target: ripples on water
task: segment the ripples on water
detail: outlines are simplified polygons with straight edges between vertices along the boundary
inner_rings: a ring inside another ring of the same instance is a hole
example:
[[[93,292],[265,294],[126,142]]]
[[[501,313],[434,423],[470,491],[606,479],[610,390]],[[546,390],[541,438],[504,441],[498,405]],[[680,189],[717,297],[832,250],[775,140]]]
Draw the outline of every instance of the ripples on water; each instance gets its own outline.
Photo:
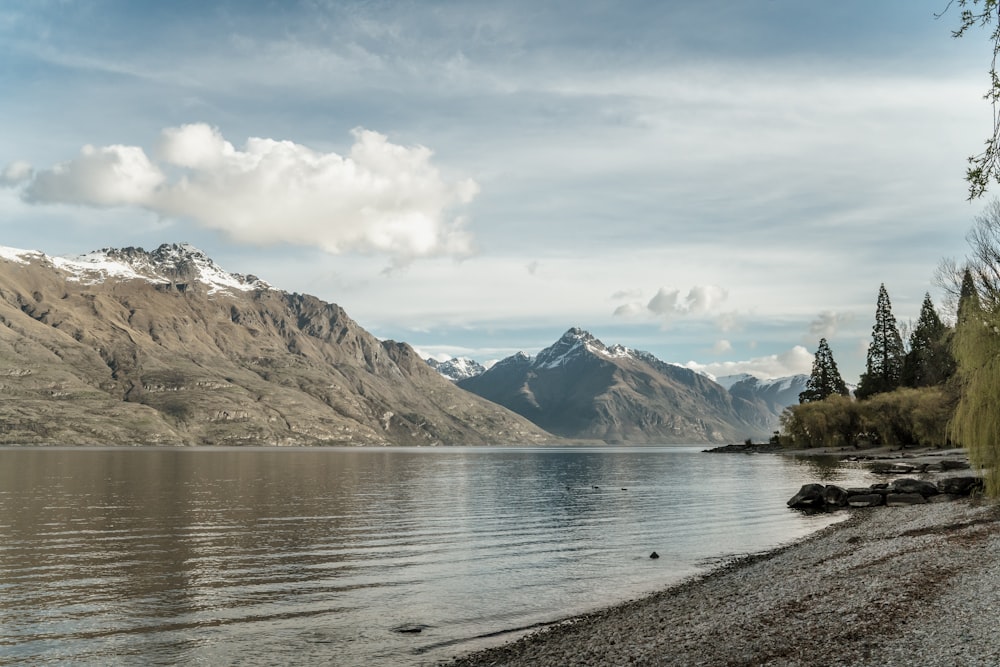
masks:
[[[0,664],[247,664],[422,665],[512,637],[511,631],[613,603],[677,582],[728,555],[760,551],[803,535],[836,520],[830,515],[810,517],[785,509],[784,502],[801,484],[821,478],[852,484],[871,483],[862,472],[791,461],[778,456],[708,455],[690,447],[572,449],[328,449],[318,450],[0,449]]]

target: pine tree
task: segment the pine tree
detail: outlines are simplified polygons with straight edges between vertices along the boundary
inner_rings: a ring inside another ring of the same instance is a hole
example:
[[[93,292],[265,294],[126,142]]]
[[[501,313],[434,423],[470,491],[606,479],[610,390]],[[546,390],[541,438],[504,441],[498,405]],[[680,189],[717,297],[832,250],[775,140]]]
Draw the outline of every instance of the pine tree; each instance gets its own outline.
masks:
[[[948,329],[941,320],[935,309],[929,293],[925,296],[917,323],[909,338],[910,350],[904,357],[901,376],[902,386],[916,387],[931,386],[941,384],[954,373],[955,363],[949,348]]]
[[[839,394],[845,396],[849,395],[848,389],[839,372],[831,350],[825,338],[821,338],[814,359],[811,374],[807,382],[805,391],[801,392],[799,396],[799,403],[821,401],[834,394]]]
[[[871,343],[868,350],[866,372],[862,375],[855,394],[857,398],[862,399],[878,393],[891,391],[900,386],[904,351],[902,340],[891,307],[891,302],[883,283],[879,291]]]
[[[966,268],[963,273],[963,277],[960,289],[957,313],[959,322],[965,317],[970,316],[970,311],[979,311],[980,305],[977,291],[972,273],[970,269]]]

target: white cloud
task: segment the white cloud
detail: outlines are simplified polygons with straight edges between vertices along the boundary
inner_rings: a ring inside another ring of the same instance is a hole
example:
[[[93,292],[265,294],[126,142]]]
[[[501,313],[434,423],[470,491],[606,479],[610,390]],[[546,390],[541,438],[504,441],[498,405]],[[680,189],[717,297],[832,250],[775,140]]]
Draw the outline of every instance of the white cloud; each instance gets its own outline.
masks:
[[[692,314],[701,314],[712,311],[727,299],[728,295],[727,291],[715,285],[709,285],[707,286],[696,286],[691,289],[685,301],[685,311]]]
[[[719,355],[728,352],[732,351],[733,347],[730,341],[725,339],[719,339],[713,346],[712,350],[714,354]]]
[[[164,129],[157,149],[165,170],[148,159],[142,148],[133,146],[85,147],[78,158],[37,173],[24,192],[25,200],[36,204],[53,202],[99,206],[137,205],[164,216],[189,218],[208,228],[220,230],[239,241],[261,245],[288,243],[316,247],[331,253],[350,251],[386,253],[398,261],[429,255],[469,255],[472,244],[461,217],[454,217],[453,209],[470,202],[478,192],[478,185],[470,179],[448,182],[431,163],[432,152],[423,146],[407,147],[393,144],[382,134],[362,129],[353,131],[355,141],[348,156],[318,152],[297,143],[250,137],[241,151],[225,140],[219,131],[202,123]]]
[[[217,129],[201,123],[163,129],[158,150],[164,160],[175,165],[195,169],[207,169],[218,168],[227,160],[239,160],[234,146],[224,139]]]
[[[714,362],[707,364],[691,361],[681,365],[696,371],[715,377],[720,377],[743,373],[747,373],[762,379],[769,379],[789,376],[799,374],[810,374],[814,355],[802,346],[796,346],[787,351],[777,354],[754,358],[744,361],[736,361]]]
[[[85,145],[77,159],[60,163],[50,169],[37,172],[24,191],[25,200],[32,203],[59,203],[80,204],[99,207],[109,207],[123,205],[148,205],[166,178],[163,172],[149,160],[144,151],[140,147],[117,145],[98,147]]]
[[[715,311],[728,297],[728,291],[716,285],[693,286],[683,298],[679,289],[668,289],[661,286],[654,296],[644,305],[640,302],[634,301],[618,306],[614,312],[615,316],[633,317],[643,314],[650,314],[668,321],[678,316],[701,315]],[[613,298],[627,297],[635,293],[622,291],[614,293]],[[735,321],[732,313],[726,318],[719,321],[722,326]]]
[[[667,290],[661,287],[646,305],[647,309],[654,314],[668,316],[681,312],[679,296],[679,290]]]
[[[33,175],[33,169],[29,162],[23,161],[16,161],[7,165],[0,174],[0,186],[13,186],[30,180]]]
[[[613,313],[614,316],[619,317],[631,318],[643,315],[646,311],[644,307],[640,303],[630,302],[617,307]]]

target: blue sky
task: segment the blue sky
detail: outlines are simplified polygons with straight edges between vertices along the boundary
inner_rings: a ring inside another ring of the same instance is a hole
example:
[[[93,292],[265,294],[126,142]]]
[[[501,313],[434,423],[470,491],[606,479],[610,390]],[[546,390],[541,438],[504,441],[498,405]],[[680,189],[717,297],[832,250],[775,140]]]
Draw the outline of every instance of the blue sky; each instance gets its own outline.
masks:
[[[862,371],[880,282],[886,284],[898,320],[916,319],[925,291],[940,300],[932,279],[939,260],[965,254],[964,235],[986,202],[965,202],[965,158],[980,148],[992,121],[983,93],[991,50],[983,33],[952,40],[955,13],[936,19],[945,0],[658,2],[137,2],[12,1],[0,5],[0,244],[67,255],[105,247],[190,241],[230,271],[256,274],[277,287],[335,301],[372,334],[411,343],[425,356],[461,355],[488,362],[522,350],[533,354],[571,327],[718,375],[746,371],[769,377],[809,371],[812,353],[824,335],[849,383]]]

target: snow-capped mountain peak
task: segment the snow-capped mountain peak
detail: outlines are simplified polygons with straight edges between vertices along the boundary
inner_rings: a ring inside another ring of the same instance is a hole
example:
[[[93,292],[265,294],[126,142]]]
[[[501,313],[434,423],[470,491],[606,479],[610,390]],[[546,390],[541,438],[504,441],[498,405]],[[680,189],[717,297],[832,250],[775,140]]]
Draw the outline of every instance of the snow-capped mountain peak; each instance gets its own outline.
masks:
[[[209,294],[225,291],[247,291],[271,288],[268,284],[255,276],[230,273],[223,270],[202,251],[187,243],[175,244],[163,244],[151,252],[136,247],[106,248],[74,256],[47,256],[41,252],[2,247],[0,251],[0,258],[19,263],[38,261],[46,262],[68,274],[67,280],[87,284],[98,284],[112,278],[122,280],[143,280],[153,283],[185,283],[196,282],[207,286]]]
[[[453,358],[443,362],[438,362],[432,359],[428,359],[428,364],[440,374],[451,381],[456,382],[480,375],[486,370],[484,366],[471,359],[465,358]]]
[[[540,351],[534,359],[533,366],[537,368],[550,369],[566,364],[584,354],[588,354],[612,359],[632,356],[632,351],[622,345],[615,345],[608,347],[601,341],[588,332],[577,327],[572,327],[558,341],[551,346]]]

